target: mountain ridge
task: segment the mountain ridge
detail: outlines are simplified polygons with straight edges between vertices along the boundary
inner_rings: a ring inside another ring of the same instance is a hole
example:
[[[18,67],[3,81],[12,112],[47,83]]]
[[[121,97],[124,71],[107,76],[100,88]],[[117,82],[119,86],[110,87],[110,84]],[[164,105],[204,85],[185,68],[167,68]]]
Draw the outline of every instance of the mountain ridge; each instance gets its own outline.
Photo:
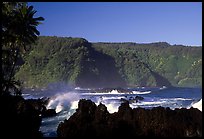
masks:
[[[195,47],[179,45],[171,45],[165,42],[143,44],[133,43],[114,43],[106,42],[92,43],[83,38],[40,36],[36,43],[30,46],[27,54],[23,58],[25,62],[20,68],[16,75],[15,74],[16,79],[22,80],[25,87],[34,88],[46,87],[50,83],[63,81],[74,86],[95,88],[102,87],[125,87],[148,86],[193,86],[202,86],[202,47]],[[156,77],[164,78],[162,80]]]

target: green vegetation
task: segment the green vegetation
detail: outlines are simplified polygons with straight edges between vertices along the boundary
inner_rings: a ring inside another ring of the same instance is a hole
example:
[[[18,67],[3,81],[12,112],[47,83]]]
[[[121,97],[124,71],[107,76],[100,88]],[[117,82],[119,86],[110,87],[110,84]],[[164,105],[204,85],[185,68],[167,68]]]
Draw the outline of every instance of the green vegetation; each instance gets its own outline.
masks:
[[[128,43],[94,43],[93,46],[97,50],[106,54],[114,57],[117,67],[119,67],[120,75],[125,77],[126,81],[129,85],[144,86],[157,86],[155,78],[150,71],[151,70],[155,72],[160,75],[166,79],[174,86],[202,86],[202,47],[189,47],[180,45],[176,45],[172,46],[167,43],[163,42],[157,43],[144,44]]]
[[[70,83],[74,83],[80,71],[80,62],[81,62],[84,55],[87,51],[83,45],[86,41],[81,39],[77,39],[73,40],[72,38],[65,38],[49,37],[40,37],[36,44],[31,47],[29,51],[30,51],[28,55],[25,56],[25,64],[21,67],[20,71],[15,75],[22,80],[23,80],[26,86],[30,86],[41,87],[45,86],[49,83],[52,82],[65,81],[69,81]]]
[[[178,86],[201,86],[202,82],[202,47],[190,47],[179,45],[169,45],[168,43],[162,42],[146,44],[128,43],[90,43],[84,39],[80,38],[56,37],[40,36],[35,45],[30,45],[29,53],[23,57],[25,63],[16,74],[15,78],[24,81],[24,87],[45,87],[50,83],[62,81],[74,85],[82,87],[122,87],[129,86],[133,87],[140,86],[171,86],[169,85]]]

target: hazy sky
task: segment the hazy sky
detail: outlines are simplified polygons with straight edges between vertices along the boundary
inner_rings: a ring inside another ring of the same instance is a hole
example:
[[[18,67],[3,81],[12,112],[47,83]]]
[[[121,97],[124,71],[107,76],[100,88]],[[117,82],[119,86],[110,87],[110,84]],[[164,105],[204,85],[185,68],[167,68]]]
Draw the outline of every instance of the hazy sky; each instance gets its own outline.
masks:
[[[45,20],[42,25],[39,25],[38,29],[42,36],[51,36],[82,37],[91,42],[134,42],[138,43],[161,42],[167,42],[171,44],[177,44],[202,46],[202,2],[29,2],[28,5],[33,5],[35,10],[37,10],[36,16],[41,16],[45,18]]]

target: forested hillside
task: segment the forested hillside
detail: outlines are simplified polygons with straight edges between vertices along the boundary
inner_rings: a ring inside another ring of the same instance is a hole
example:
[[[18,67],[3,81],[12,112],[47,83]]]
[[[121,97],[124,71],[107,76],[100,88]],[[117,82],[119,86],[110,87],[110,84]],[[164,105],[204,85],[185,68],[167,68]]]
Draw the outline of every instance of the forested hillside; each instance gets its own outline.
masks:
[[[164,42],[144,44],[130,43],[91,43],[82,38],[60,37],[49,37],[41,36],[35,44],[28,46],[29,50],[26,55],[23,56],[24,63],[20,68],[15,77],[23,81],[25,87],[46,87],[49,83],[64,82],[75,86],[86,87],[125,87],[148,86],[189,86],[187,87],[201,86],[202,82],[202,47],[194,47],[178,45],[171,45]]]

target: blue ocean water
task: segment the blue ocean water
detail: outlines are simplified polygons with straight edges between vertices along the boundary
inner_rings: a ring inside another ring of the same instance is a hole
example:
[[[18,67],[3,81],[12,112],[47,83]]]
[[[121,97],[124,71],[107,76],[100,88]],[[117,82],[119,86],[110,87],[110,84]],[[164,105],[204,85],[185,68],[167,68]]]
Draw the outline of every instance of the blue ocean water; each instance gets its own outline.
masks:
[[[83,89],[79,88],[59,91],[56,90],[52,92],[46,91],[30,91],[24,92],[24,98],[34,98],[47,97],[51,98],[47,108],[53,108],[57,111],[57,116],[48,118],[43,118],[41,127],[40,129],[45,137],[56,137],[56,132],[58,124],[68,118],[74,113],[78,106],[78,101],[83,98],[85,99],[89,99],[96,103],[97,106],[100,103],[105,104],[109,112],[112,113],[117,112],[119,107],[122,102],[122,99],[130,100],[136,96],[140,96],[145,99],[138,101],[131,101],[130,107],[135,108],[140,107],[144,108],[149,109],[160,106],[165,107],[170,107],[171,109],[180,108],[189,108],[195,103],[202,99],[202,88],[179,88],[175,87],[171,88],[160,88],[156,87],[152,88],[142,87],[136,88],[128,88],[128,93],[121,93],[117,90],[113,90],[109,92],[94,93],[89,89]]]

